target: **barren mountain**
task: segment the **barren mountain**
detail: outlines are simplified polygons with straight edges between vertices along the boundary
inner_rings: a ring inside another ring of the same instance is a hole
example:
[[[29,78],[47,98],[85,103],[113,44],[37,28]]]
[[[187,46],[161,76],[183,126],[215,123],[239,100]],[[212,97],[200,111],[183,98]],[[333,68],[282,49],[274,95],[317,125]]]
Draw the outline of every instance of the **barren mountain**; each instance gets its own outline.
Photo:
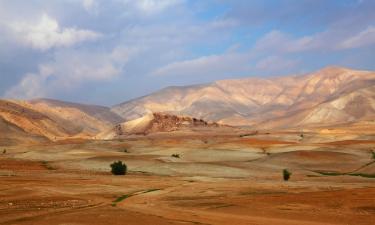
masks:
[[[152,112],[164,112],[179,115],[185,115],[233,125],[254,125],[267,123],[270,127],[299,126],[307,126],[321,123],[330,124],[367,119],[374,119],[374,97],[375,73],[368,71],[360,71],[337,67],[328,67],[316,72],[299,76],[289,76],[265,78],[249,78],[217,81],[211,84],[182,87],[170,87],[149,95],[114,106],[111,110],[120,115],[126,120],[136,119]],[[358,113],[363,111],[367,113]]]
[[[5,100],[0,100],[0,123],[1,141],[8,144],[14,142],[25,143],[43,140],[57,140],[67,138],[88,138],[95,137],[104,138],[113,137],[123,134],[145,134],[157,131],[171,131],[197,125],[201,119],[204,123],[215,122],[231,125],[252,126],[258,129],[283,128],[324,127],[356,124],[367,121],[370,125],[375,119],[375,72],[353,70],[337,67],[328,67],[316,72],[304,75],[263,78],[249,78],[217,81],[210,84],[181,87],[169,87],[152,94],[120,104],[111,108],[100,106],[79,104],[47,99],[38,99],[29,101]]]
[[[61,124],[65,124],[70,125],[64,127],[69,127],[74,130],[75,133],[80,132],[91,136],[109,128],[110,127],[123,121],[121,117],[116,114],[111,112],[109,108],[101,106],[80,104],[47,99],[37,99],[29,101],[33,108],[40,111],[44,114]]]
[[[120,117],[110,111],[109,108],[98,106],[93,106],[50,100],[34,100],[29,102],[25,101],[7,100],[0,100],[0,121],[1,141],[6,144],[10,144],[14,142],[21,143],[26,143],[43,140],[57,140],[63,138],[68,138],[73,137],[84,138],[93,136],[98,133],[109,129],[121,121]]]

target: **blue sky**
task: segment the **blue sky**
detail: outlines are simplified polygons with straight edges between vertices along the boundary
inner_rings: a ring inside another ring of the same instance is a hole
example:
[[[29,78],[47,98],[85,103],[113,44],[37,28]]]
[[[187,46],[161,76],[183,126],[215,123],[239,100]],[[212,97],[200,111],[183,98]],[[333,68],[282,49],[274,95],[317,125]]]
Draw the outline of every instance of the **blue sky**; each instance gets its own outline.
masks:
[[[96,104],[111,105],[150,93],[167,86],[176,85],[185,85],[210,82],[215,80],[255,76],[265,77],[292,74],[302,74],[330,65],[336,65],[367,70],[375,70],[375,1],[370,0],[184,0],[30,0],[0,0],[0,97],[27,99],[43,97]]]

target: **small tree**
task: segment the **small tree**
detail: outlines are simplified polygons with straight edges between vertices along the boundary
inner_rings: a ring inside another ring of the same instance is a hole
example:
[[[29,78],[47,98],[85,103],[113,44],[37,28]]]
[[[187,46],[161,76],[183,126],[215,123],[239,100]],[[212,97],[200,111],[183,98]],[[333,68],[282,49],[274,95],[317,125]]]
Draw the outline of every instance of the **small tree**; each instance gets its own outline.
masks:
[[[288,181],[289,180],[292,173],[290,172],[286,169],[284,169],[283,172],[283,177],[284,181]]]
[[[117,175],[125,175],[127,172],[127,165],[121,161],[116,161],[118,162],[114,162],[110,165],[112,174]]]

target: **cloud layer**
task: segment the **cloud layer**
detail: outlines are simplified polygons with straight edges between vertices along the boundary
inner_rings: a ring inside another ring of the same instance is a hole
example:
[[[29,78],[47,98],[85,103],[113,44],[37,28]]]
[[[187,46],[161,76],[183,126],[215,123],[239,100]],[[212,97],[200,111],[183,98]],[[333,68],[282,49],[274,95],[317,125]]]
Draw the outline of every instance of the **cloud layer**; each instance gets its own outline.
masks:
[[[279,1],[222,1],[210,0],[206,1],[184,0],[112,0],[108,1],[90,0],[46,1],[33,0],[27,1],[16,0],[12,1],[0,1],[0,73],[2,81],[0,85],[0,94],[8,98],[25,98],[48,97],[110,105],[171,85],[184,85],[252,75],[264,76],[291,73],[303,73],[332,64],[371,70],[375,68],[373,61],[375,49],[375,2],[370,0],[296,1],[283,0]]]
[[[47,50],[54,47],[68,47],[73,45],[77,43],[96,39],[102,35],[93,31],[83,29],[69,28],[61,28],[56,20],[50,17],[46,14],[43,14],[40,19],[37,23],[31,23],[23,21],[21,22],[14,22],[9,24],[9,29],[13,32],[14,38],[20,42],[20,43],[32,48],[42,50]]]

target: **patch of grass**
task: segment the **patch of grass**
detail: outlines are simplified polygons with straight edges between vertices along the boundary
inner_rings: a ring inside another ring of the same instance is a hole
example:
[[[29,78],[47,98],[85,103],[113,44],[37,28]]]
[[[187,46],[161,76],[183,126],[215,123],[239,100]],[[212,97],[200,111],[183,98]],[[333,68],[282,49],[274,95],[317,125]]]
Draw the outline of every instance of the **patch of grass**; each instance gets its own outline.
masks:
[[[124,195],[123,195],[119,197],[115,200],[114,199],[113,203],[117,203],[122,201],[127,198],[131,197],[133,194],[126,194]]]
[[[356,173],[344,173],[329,171],[313,171],[322,175],[329,176],[341,176],[345,175],[352,176],[357,176],[367,178],[375,178],[375,174]]]
[[[371,174],[357,173],[351,173],[353,174],[349,174],[347,175],[354,176],[358,176],[366,178],[375,178],[375,174]]]
[[[313,175],[310,174],[306,175],[306,177],[321,177],[318,175]]]
[[[277,195],[289,193],[285,191],[243,191],[245,192],[240,192],[240,195]]]
[[[116,206],[116,204],[128,198],[136,195],[148,193],[160,190],[161,189],[149,189],[142,191],[138,192],[134,192],[126,194],[123,195],[117,198],[112,202],[112,206]]]
[[[345,173],[343,173],[332,171],[313,171],[315,172],[322,175],[329,176],[338,176],[345,175]]]
[[[42,167],[43,165],[46,169],[51,170],[55,170],[57,169],[52,166],[46,161],[41,161]]]
[[[239,137],[242,137],[253,136],[258,134],[258,131],[254,131],[256,132],[250,133],[240,134]]]
[[[116,206],[117,204],[118,203],[134,195],[136,193],[128,193],[130,194],[125,194],[117,198],[112,202],[112,206]]]
[[[235,206],[237,205],[231,204],[224,204],[222,205],[221,205],[213,207],[211,208],[214,209],[225,208]]]

